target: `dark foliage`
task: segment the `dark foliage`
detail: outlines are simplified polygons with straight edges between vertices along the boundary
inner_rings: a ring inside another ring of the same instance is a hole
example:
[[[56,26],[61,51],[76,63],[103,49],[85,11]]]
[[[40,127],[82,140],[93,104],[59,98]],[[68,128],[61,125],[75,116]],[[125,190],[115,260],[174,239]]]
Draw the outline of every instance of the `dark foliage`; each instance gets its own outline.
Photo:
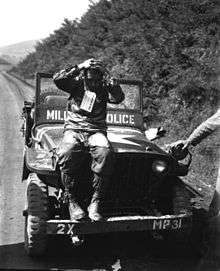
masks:
[[[168,96],[172,97],[174,102],[180,102],[190,104],[210,100],[210,102],[216,101],[217,91],[216,79],[217,69],[217,62],[219,54],[219,45],[220,6],[216,0],[183,0],[179,1],[173,0],[102,0],[98,1],[90,1],[90,7],[86,14],[79,20],[70,21],[65,19],[62,26],[47,38],[37,44],[35,52],[28,55],[16,68],[17,72],[27,77],[33,77],[36,71],[55,72],[65,65],[74,64],[93,56],[104,60],[115,76],[120,77],[135,77],[143,80],[145,85],[145,93],[149,95],[155,94],[158,99]]]

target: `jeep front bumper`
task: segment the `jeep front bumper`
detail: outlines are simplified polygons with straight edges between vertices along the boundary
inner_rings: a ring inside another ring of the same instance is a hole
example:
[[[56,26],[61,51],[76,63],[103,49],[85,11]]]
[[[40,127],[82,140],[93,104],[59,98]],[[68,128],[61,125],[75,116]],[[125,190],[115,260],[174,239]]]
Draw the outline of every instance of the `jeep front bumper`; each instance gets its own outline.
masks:
[[[67,234],[71,235],[88,234],[92,234],[112,232],[142,231],[146,231],[169,230],[180,230],[188,228],[192,226],[192,215],[180,214],[182,215],[166,215],[157,217],[155,216],[130,216],[114,217],[110,217],[105,220],[96,222],[87,221],[85,222],[81,222],[66,220],[48,220],[46,223],[46,234]]]

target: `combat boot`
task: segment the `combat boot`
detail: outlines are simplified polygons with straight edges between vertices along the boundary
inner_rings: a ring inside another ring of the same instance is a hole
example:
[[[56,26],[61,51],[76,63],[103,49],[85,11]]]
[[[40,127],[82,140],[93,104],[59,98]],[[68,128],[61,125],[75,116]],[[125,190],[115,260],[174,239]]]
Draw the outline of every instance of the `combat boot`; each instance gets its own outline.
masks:
[[[85,213],[76,201],[72,198],[69,199],[68,208],[69,206],[70,220],[72,221],[79,220],[83,220],[81,219],[85,218],[86,214]]]
[[[93,221],[99,221],[103,220],[103,217],[101,213],[101,209],[100,207],[101,203],[99,199],[92,199],[92,200],[88,208],[89,218]]]

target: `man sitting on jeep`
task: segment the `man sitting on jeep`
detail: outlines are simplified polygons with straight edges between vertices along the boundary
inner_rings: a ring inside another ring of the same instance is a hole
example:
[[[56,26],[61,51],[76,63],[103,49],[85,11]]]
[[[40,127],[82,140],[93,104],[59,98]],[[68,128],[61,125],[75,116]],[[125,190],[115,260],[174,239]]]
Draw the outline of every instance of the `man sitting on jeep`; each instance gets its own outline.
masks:
[[[94,59],[89,59],[78,65],[60,71],[53,76],[54,82],[58,88],[70,94],[67,106],[67,116],[64,127],[64,135],[62,141],[57,149],[58,163],[61,173],[61,177],[65,192],[64,193],[65,198],[69,205],[70,220],[80,220],[86,217],[86,214],[77,201],[77,196],[75,191],[76,181],[76,172],[83,163],[85,156],[83,148],[88,147],[92,158],[91,169],[93,173],[93,194],[91,202],[88,208],[88,214],[90,219],[97,222],[103,218],[100,209],[100,204],[103,199],[109,180],[109,176],[112,174],[114,161],[111,146],[106,136],[106,120],[107,102],[118,104],[124,100],[124,94],[120,86],[116,84],[113,80],[107,82],[106,77],[108,73],[102,62]]]

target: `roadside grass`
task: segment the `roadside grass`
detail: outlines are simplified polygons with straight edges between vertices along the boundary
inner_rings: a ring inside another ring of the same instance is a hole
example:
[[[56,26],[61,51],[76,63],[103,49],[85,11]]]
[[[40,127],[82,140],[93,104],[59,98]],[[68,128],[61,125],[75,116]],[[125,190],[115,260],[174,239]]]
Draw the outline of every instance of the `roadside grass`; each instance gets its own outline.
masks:
[[[216,110],[213,106],[207,103],[190,106],[178,105],[176,106],[168,100],[165,100],[160,110],[156,121],[152,120],[150,124],[151,127],[163,126],[167,132],[164,138],[159,139],[156,143],[162,147],[166,145],[181,139],[186,139],[194,129],[214,113]],[[210,135],[195,147],[189,148],[193,156],[192,163],[188,175],[184,178],[198,191],[203,195],[204,204],[208,208],[214,192],[216,182],[219,163],[219,133],[216,131]]]

